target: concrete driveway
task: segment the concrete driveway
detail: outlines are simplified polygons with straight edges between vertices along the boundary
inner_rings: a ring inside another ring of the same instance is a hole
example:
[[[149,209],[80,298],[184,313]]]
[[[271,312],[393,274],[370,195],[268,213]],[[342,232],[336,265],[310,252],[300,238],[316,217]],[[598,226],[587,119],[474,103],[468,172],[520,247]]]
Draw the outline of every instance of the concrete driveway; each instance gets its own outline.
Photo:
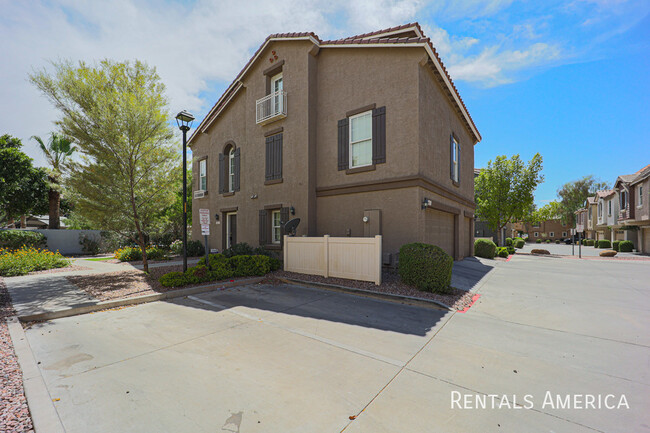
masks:
[[[647,262],[603,262],[524,256],[516,257],[497,267],[475,288],[483,296],[465,315],[302,287],[257,285],[200,295],[172,302],[162,302],[51,321],[30,328],[26,334],[66,432],[399,432],[648,432],[650,399],[650,301],[650,267]],[[624,394],[630,409],[565,409],[543,406],[546,392],[556,395],[616,395],[616,405]],[[476,409],[476,396],[497,395],[497,408]],[[534,405],[529,409],[520,408],[528,394]],[[452,407],[452,399],[461,396],[464,407]]]

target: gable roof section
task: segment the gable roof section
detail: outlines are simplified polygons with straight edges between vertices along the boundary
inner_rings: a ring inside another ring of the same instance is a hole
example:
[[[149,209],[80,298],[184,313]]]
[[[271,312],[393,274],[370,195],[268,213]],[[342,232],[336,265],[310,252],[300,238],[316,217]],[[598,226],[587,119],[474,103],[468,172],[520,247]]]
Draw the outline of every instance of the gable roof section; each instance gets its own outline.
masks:
[[[597,193],[596,193],[598,198],[606,198],[615,193],[615,190],[613,189],[609,189],[611,190],[605,190],[597,191]]]
[[[428,54],[435,72],[440,76],[440,80],[449,93],[477,142],[480,142],[482,138],[453,81],[429,38],[424,37],[422,30],[417,22],[341,39],[322,41],[314,32],[282,33],[269,35],[265,40],[201,122],[188,141],[189,146],[198,134],[206,131],[243,85],[241,80],[263,51],[270,42],[280,40],[308,40],[320,48],[384,47],[423,47]]]
[[[625,175],[619,175],[615,183],[614,187],[618,187],[622,183],[630,184],[634,184],[639,182],[643,180],[650,175],[650,165],[647,165],[633,174]]]

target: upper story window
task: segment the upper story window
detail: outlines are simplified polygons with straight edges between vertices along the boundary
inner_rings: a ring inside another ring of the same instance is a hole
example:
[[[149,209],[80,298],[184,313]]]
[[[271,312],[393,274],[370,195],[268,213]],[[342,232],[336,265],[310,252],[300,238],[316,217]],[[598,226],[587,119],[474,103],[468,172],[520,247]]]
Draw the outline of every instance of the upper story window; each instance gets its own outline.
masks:
[[[609,200],[608,203],[608,216],[611,216],[612,212],[612,200]]]
[[[206,191],[207,189],[207,158],[199,161],[199,190]]]
[[[627,206],[627,193],[626,191],[622,191],[620,195],[620,205],[621,209],[625,209]]]
[[[592,215],[592,210],[591,206],[589,206],[588,213],[588,218],[591,219]]]
[[[638,206],[642,206],[643,204],[643,187],[644,186],[640,185],[638,187],[639,194],[638,192]]]
[[[219,193],[231,193],[240,190],[240,148],[235,147],[234,143],[230,142],[226,146],[223,153],[219,154]]]
[[[271,102],[272,100],[272,109],[271,107],[273,113],[279,113],[283,112],[284,99],[282,95],[283,87],[283,74],[279,73],[271,78],[271,92],[273,96]]]
[[[350,147],[350,168],[372,165],[372,111],[367,111],[350,117],[349,127]]]
[[[460,144],[454,135],[452,133],[450,141],[450,150],[451,154],[450,165],[451,177],[454,183],[459,183],[460,179]]]
[[[599,218],[602,217],[602,210],[603,204],[602,206],[602,202],[601,200],[598,204],[598,216]]]

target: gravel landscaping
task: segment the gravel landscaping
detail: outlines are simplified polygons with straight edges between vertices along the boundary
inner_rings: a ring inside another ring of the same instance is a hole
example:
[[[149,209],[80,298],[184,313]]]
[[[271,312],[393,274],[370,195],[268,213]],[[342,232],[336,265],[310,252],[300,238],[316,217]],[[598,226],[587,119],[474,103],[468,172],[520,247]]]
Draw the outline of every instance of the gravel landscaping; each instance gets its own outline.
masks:
[[[270,274],[267,280],[271,280],[273,277],[299,280],[309,282],[342,286],[371,291],[384,294],[391,294],[437,301],[457,310],[462,310],[471,305],[473,293],[463,290],[453,288],[451,294],[440,294],[422,291],[401,282],[398,274],[391,272],[384,272],[382,275],[382,284],[378,286],[371,282],[345,279],[332,277],[326,278],[321,276],[304,274],[282,271],[277,271]]]
[[[2,278],[0,278],[0,388],[0,433],[17,433],[34,432],[33,426],[23,387],[21,370],[16,357],[6,321],[14,312],[10,297]]]

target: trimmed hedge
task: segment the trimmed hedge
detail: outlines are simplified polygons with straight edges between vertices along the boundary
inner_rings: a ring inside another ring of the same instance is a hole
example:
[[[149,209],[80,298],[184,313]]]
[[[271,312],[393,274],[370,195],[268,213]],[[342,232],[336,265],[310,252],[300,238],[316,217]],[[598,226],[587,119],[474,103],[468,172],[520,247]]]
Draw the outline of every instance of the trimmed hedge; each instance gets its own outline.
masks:
[[[401,281],[407,284],[412,285],[420,290],[438,293],[447,293],[451,292],[451,279],[453,264],[453,259],[439,247],[434,245],[422,243],[411,243],[401,246],[399,254],[399,265],[398,269]]]
[[[138,261],[143,259],[141,247],[125,247],[120,249],[119,249],[114,252],[114,258],[119,260],[122,262],[134,261]],[[146,249],[148,260],[162,260],[167,259],[167,255],[166,251],[156,247],[149,247]]]
[[[505,240],[505,246],[512,246],[513,244],[513,239],[508,237]]]
[[[507,247],[498,247],[497,252],[498,257],[507,258],[509,254],[508,253]]]
[[[275,271],[281,269],[282,265],[281,261],[275,257],[273,253],[263,248],[256,248],[251,255],[256,257],[261,256],[267,257],[269,259],[270,271]],[[213,268],[221,263],[226,263],[230,260],[225,254],[209,254],[209,259],[210,267]],[[205,257],[202,257],[197,264],[201,265],[205,265]]]
[[[634,250],[634,245],[632,241],[625,240],[627,241],[621,241],[619,245],[619,251],[622,252],[632,252],[633,248]]]
[[[515,249],[516,248],[520,249],[523,248],[525,245],[525,241],[522,239],[516,239],[514,242]]]
[[[611,249],[612,247],[611,242],[608,240],[599,240],[598,243],[598,248],[604,248]]]
[[[515,247],[509,246],[510,247],[506,247],[508,254],[511,255],[516,253]]]
[[[556,244],[560,244],[560,240],[558,239],[556,239],[555,242]]]
[[[474,247],[474,255],[480,257],[491,259],[495,257],[497,250],[496,244],[492,241],[484,239],[476,239]]]
[[[542,240],[541,239],[537,239],[536,242],[537,243],[542,243]]]
[[[235,256],[228,258],[221,254],[210,255],[210,271],[205,265],[204,259],[196,266],[188,269],[185,273],[181,272],[171,272],[164,275],[159,278],[159,282],[166,287],[178,287],[191,284],[198,284],[202,283],[222,280],[234,277],[257,276],[261,276],[271,271],[271,258],[263,255],[257,255],[253,256],[249,255]]]
[[[551,241],[552,240],[548,239],[546,241],[547,245],[549,243],[551,243]]]
[[[45,248],[47,245],[47,240],[44,234],[35,231],[27,230],[19,230],[13,229],[11,230],[0,230],[0,248],[3,248],[13,250],[21,249],[22,247],[33,248]]]
[[[612,248],[613,250],[618,252],[619,250],[619,244],[622,242],[620,241],[616,240],[612,242]]]

